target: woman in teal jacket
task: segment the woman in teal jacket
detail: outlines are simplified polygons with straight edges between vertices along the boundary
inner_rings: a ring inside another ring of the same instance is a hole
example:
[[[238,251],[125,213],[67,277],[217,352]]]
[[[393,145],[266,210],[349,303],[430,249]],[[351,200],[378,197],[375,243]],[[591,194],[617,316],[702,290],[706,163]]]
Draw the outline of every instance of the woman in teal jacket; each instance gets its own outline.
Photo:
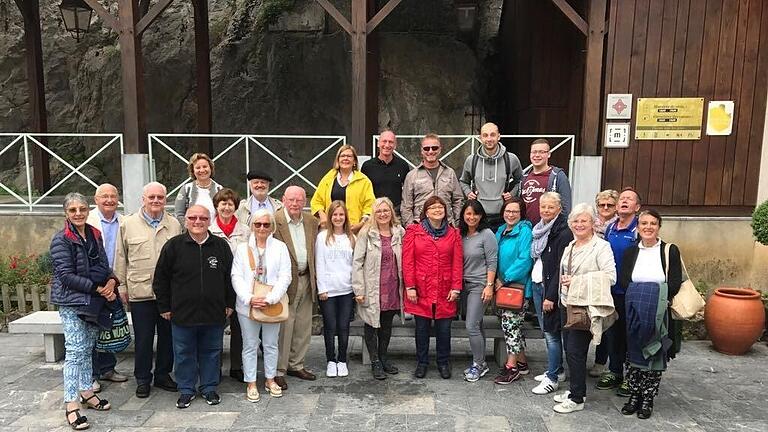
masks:
[[[525,203],[520,197],[514,197],[504,203],[502,207],[502,214],[505,222],[496,232],[497,241],[499,245],[498,252],[498,266],[496,288],[514,283],[525,285],[526,304],[531,295],[531,280],[530,276],[533,264],[530,254],[532,239],[532,230],[531,223],[525,219]],[[512,383],[522,375],[528,374],[529,370],[525,353],[525,341],[522,328],[526,306],[519,313],[509,310],[501,310],[501,326],[504,333],[508,357],[506,363],[494,381],[497,384],[503,385]]]

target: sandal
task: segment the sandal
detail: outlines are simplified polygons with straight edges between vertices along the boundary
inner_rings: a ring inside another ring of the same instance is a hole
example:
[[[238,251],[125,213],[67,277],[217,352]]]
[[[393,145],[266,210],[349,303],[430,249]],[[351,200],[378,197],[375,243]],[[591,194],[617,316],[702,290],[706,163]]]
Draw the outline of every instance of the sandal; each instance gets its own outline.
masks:
[[[80,402],[85,405],[89,409],[94,409],[98,411],[105,411],[110,409],[111,407],[107,399],[101,399],[95,394],[94,394],[87,399],[82,396]],[[99,402],[94,405],[90,404],[89,401],[94,398]]]
[[[80,415],[80,409],[75,409],[73,410],[65,410],[66,420],[73,430],[84,430],[89,428],[91,426],[87,422],[87,417]],[[74,421],[69,421],[69,414],[75,413],[77,416]]]

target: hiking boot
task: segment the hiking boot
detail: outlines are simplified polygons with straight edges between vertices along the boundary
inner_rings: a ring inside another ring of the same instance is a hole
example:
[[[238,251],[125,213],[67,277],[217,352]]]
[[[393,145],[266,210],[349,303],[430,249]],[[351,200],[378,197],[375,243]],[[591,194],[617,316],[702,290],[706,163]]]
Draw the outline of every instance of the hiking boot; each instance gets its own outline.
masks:
[[[641,401],[639,395],[630,395],[629,399],[624,405],[621,409],[621,414],[625,416],[631,416],[635,414],[639,410]]]
[[[644,399],[641,403],[641,405],[637,412],[637,417],[640,419],[647,419],[651,417],[653,410],[653,400]]]
[[[622,382],[622,378],[611,372],[607,372],[601,376],[596,385],[596,388],[602,390],[614,389],[620,386]]]

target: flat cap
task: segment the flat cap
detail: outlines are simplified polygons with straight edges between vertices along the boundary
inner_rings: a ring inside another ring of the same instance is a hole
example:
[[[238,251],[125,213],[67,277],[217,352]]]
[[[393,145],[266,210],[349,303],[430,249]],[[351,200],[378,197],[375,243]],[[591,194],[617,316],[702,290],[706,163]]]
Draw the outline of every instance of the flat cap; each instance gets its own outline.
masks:
[[[252,170],[248,172],[247,176],[247,180],[259,179],[267,181],[271,183],[274,179],[269,175],[262,171],[256,170]]]

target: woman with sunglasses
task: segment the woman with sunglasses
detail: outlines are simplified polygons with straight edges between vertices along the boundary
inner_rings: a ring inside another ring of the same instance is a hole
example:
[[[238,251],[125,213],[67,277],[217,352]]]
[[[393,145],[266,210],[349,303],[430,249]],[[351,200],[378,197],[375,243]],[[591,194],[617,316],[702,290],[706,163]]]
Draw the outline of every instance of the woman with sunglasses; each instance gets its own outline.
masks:
[[[292,278],[290,257],[286,244],[272,237],[276,227],[273,214],[269,210],[261,209],[251,214],[250,226],[253,233],[247,242],[239,245],[234,256],[232,268],[232,284],[237,296],[236,309],[242,333],[243,344],[242,357],[244,379],[247,384],[246,399],[251,402],[258,402],[260,397],[257,385],[257,365],[259,344],[263,345],[265,389],[273,397],[282,397],[282,390],[274,380],[277,370],[280,323],[263,323],[250,319],[251,308],[260,309],[280,302],[287,290]],[[265,297],[256,297],[252,295],[253,284],[254,280],[272,286],[270,293]],[[251,268],[252,260],[255,271]]]
[[[619,195],[618,191],[612,189],[608,189],[600,192],[596,195],[595,200],[597,211],[597,217],[595,220],[594,232],[600,238],[604,239],[605,231],[607,227],[618,219],[617,212],[617,206]],[[590,371],[590,376],[600,376],[598,375],[593,375]]]
[[[320,228],[328,228],[328,208],[332,202],[338,200],[344,202],[348,212],[350,228],[353,234],[357,234],[371,215],[372,205],[375,199],[372,183],[368,177],[359,170],[356,151],[354,147],[349,145],[342,145],[337,151],[333,167],[320,181],[310,203],[312,214],[319,219]]]

